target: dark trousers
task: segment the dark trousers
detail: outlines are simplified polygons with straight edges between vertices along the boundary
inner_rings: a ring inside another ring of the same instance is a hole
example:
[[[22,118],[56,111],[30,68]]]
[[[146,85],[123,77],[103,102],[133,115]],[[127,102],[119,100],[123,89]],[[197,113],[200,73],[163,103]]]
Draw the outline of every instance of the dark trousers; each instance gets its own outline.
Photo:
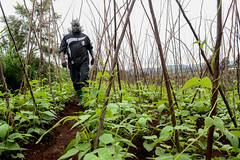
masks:
[[[84,62],[78,65],[73,66],[72,70],[71,68],[70,71],[71,79],[73,83],[73,88],[74,86],[75,91],[81,91],[83,87],[89,86],[88,85],[87,79],[88,81],[89,79],[89,75],[88,77],[89,71],[89,64],[88,62]]]

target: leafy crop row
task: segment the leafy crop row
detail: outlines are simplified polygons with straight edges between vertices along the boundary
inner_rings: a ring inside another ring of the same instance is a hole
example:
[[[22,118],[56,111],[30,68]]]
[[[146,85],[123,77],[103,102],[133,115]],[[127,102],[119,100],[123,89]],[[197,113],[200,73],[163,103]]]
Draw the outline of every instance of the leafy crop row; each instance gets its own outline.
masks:
[[[1,98],[0,99],[0,157],[11,158],[19,158],[23,157],[23,154],[16,152],[24,149],[22,146],[36,141],[36,138],[43,134],[50,125],[51,121],[57,118],[59,110],[62,110],[65,105],[65,103],[73,99],[74,95],[73,89],[70,84],[65,82],[61,91],[58,83],[56,82],[52,83],[52,89],[56,99],[57,105],[54,105],[49,89],[49,85],[43,85],[41,88],[39,85],[39,81],[33,80],[31,84],[33,88],[33,92],[36,99],[37,109],[35,109],[29,90],[26,95],[21,94],[15,95],[8,93],[3,94],[0,90],[0,97],[4,97],[5,94],[9,94],[10,100],[10,111],[6,107],[6,103],[5,99]],[[13,116],[13,124],[10,125],[9,112],[11,112]],[[45,82],[45,80],[42,81]]]
[[[90,81],[90,87],[85,89],[87,92],[84,97],[86,110],[77,116],[67,116],[60,120],[53,128],[46,130],[52,119],[57,119],[57,112],[63,108],[65,103],[74,97],[74,91],[66,82],[61,92],[57,83],[53,83],[53,90],[57,102],[57,106],[53,105],[52,98],[47,85],[39,88],[38,81],[31,81],[37,101],[39,116],[35,110],[30,95],[26,95],[26,100],[24,100],[24,95],[11,96],[10,101],[11,111],[14,116],[14,126],[9,126],[8,112],[5,106],[5,101],[1,99],[0,108],[1,106],[0,136],[1,140],[0,147],[1,154],[7,156],[11,153],[13,157],[19,157],[24,156],[17,152],[11,152],[21,150],[20,144],[25,143],[36,142],[36,137],[42,136],[38,139],[37,143],[52,129],[56,127],[58,123],[74,120],[77,122],[71,128],[79,126],[81,128],[77,133],[75,138],[68,145],[65,150],[65,154],[60,157],[59,160],[68,158],[74,155],[78,155],[78,159],[90,160],[97,159],[124,159],[137,157],[132,151],[137,150],[139,146],[135,142],[141,141],[145,151],[149,152],[149,159],[204,159],[207,142],[206,143],[208,129],[214,125],[216,129],[214,135],[215,139],[213,149],[218,152],[226,155],[220,159],[240,159],[240,151],[238,147],[238,139],[240,136],[240,132],[234,128],[226,109],[220,98],[218,101],[219,110],[218,115],[211,118],[209,116],[211,109],[210,105],[211,91],[211,81],[206,77],[202,79],[196,78],[191,79],[180,89],[175,92],[178,103],[174,105],[178,124],[173,128],[170,118],[167,97],[164,91],[162,99],[160,99],[160,93],[156,91],[154,86],[143,86],[139,81],[140,89],[136,89],[136,85],[131,85],[132,91],[127,86],[118,91],[116,86],[116,90],[111,92],[106,111],[105,120],[102,133],[99,139],[99,149],[93,150],[93,146],[96,136],[99,120],[102,113],[105,94],[107,87],[107,81],[99,87],[98,81],[102,74],[98,74],[96,81]],[[180,144],[183,149],[182,153],[178,153],[174,141],[174,130],[178,130],[180,134]],[[232,106],[232,109],[238,108],[240,102],[236,100],[236,106]],[[197,90],[198,92],[194,102],[191,101]],[[107,80],[109,76],[106,71],[103,76]],[[235,116],[239,118],[239,111],[235,110]],[[120,98],[122,94],[122,102],[118,101]],[[231,94],[228,99],[231,100]],[[141,103],[138,102],[141,97]]]
[[[128,157],[133,158],[137,156],[129,152],[130,148],[134,148],[138,149],[134,142],[144,140],[142,144],[146,151],[150,153],[151,157],[145,157],[151,159],[204,159],[204,156],[207,144],[207,131],[211,126],[215,126],[216,130],[214,134],[215,139],[213,148],[217,152],[225,154],[225,158],[233,159],[240,158],[240,151],[238,148],[238,140],[240,132],[234,129],[233,124],[229,120],[225,106],[221,103],[221,99],[218,100],[220,110],[218,115],[211,118],[209,116],[211,109],[210,105],[211,91],[212,84],[209,78],[206,77],[202,79],[196,78],[191,79],[180,89],[176,93],[179,104],[175,105],[178,122],[177,126],[173,127],[171,123],[170,118],[167,98],[165,94],[162,99],[153,97],[159,97],[159,93],[155,91],[154,86],[145,87],[141,85],[141,89],[137,90],[135,85],[132,85],[132,93],[128,87],[114,92],[110,95],[109,102],[107,106],[104,124],[102,134],[99,139],[100,141],[99,148],[93,151],[93,144],[95,139],[99,121],[103,108],[104,95],[106,90],[107,85],[103,85],[99,90],[97,82],[92,82],[85,97],[86,105],[87,109],[78,116],[67,117],[64,121],[73,120],[77,121],[72,127],[80,126],[83,128],[76,134],[76,138],[71,141],[67,147],[64,155],[58,159],[68,158],[74,155],[78,154],[78,159],[90,160],[97,159],[124,159]],[[174,147],[174,130],[178,130],[180,134],[180,144],[183,149],[182,153],[178,153],[175,145]],[[196,91],[198,91],[198,98],[192,104],[191,101]],[[140,104],[137,96],[139,92],[142,102]],[[119,99],[121,94],[123,102],[115,102]],[[109,78],[105,72],[105,79]],[[235,115],[239,115],[238,110]]]

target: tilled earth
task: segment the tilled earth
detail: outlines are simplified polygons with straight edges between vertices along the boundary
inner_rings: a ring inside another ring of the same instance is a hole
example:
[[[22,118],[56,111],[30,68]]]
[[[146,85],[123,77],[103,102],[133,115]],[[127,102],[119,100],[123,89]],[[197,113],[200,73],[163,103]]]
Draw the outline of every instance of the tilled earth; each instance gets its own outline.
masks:
[[[75,129],[70,130],[76,121],[71,120],[61,124],[46,135],[44,137],[40,143],[36,144],[34,143],[24,148],[28,149],[23,152],[25,156],[24,160],[56,160],[62,156],[64,152],[65,149],[71,140],[75,138],[76,132],[80,130],[79,126],[74,128]],[[77,112],[85,110],[81,107],[77,106],[77,100],[74,102],[72,102],[66,105],[65,109],[59,113],[59,117],[57,121],[54,121],[52,125],[53,125],[57,122],[64,117],[69,116],[77,115]]]

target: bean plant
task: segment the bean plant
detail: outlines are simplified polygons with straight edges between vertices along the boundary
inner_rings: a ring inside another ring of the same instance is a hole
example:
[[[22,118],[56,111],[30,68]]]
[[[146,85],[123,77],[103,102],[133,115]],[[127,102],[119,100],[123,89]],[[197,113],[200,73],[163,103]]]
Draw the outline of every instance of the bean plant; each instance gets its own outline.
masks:
[[[75,138],[68,145],[65,150],[65,154],[58,159],[65,159],[78,154],[78,159],[90,160],[95,159],[120,159],[133,158],[137,156],[129,152],[129,148],[135,148],[139,147],[134,144],[134,139],[144,139],[143,146],[146,151],[155,153],[150,157],[145,157],[151,159],[203,159],[207,144],[207,131],[211,126],[215,126],[214,139],[215,137],[213,149],[227,154],[225,158],[232,159],[235,157],[240,157],[238,146],[238,140],[240,132],[234,129],[233,125],[229,120],[224,104],[221,104],[221,99],[218,100],[220,104],[220,111],[217,116],[209,117],[211,110],[210,103],[211,87],[212,87],[210,79],[207,77],[201,78],[192,78],[181,88],[176,93],[178,101],[178,105],[175,104],[176,112],[176,116],[178,120],[177,126],[173,127],[170,120],[167,97],[163,96],[162,100],[155,97],[156,101],[152,101],[153,99],[152,95],[155,94],[154,85],[148,88],[142,87],[141,94],[143,104],[138,102],[137,92],[133,91],[133,94],[126,88],[111,93],[106,111],[105,120],[102,133],[99,139],[100,141],[99,148],[93,151],[93,146],[99,122],[103,107],[104,94],[106,91],[106,85],[102,85],[99,90],[97,81],[94,82],[90,81],[90,87],[84,89],[88,92],[85,95],[85,104],[86,110],[77,116],[68,117],[63,121],[76,120],[72,128],[79,126],[82,127],[77,133]],[[174,145],[174,130],[180,131],[180,143],[183,150],[180,154]],[[119,98],[120,92],[123,96],[122,103],[114,101]],[[192,101],[195,92],[199,93],[193,103]],[[159,123],[153,126],[154,121]],[[136,87],[133,84],[132,88]],[[225,143],[227,141],[230,143]]]
[[[37,100],[37,111],[35,110],[31,96],[28,91],[26,95],[20,94],[15,95],[10,93],[5,93],[3,94],[0,90],[0,140],[1,138],[0,147],[0,157],[11,158],[21,158],[24,156],[19,152],[25,149],[21,146],[34,142],[40,135],[44,134],[51,123],[51,121],[57,119],[58,113],[64,108],[66,103],[73,99],[74,95],[73,89],[68,82],[63,83],[62,92],[59,88],[59,84],[56,82],[53,83],[53,91],[57,101],[57,105],[53,105],[52,97],[49,91],[49,86],[46,82],[46,79],[43,80],[43,86],[39,87],[39,80],[32,80],[31,84],[34,90],[33,93]],[[6,102],[4,98],[4,94],[9,94],[10,98],[10,111],[6,108]],[[9,113],[11,112],[14,117],[13,121],[14,123],[10,125]]]

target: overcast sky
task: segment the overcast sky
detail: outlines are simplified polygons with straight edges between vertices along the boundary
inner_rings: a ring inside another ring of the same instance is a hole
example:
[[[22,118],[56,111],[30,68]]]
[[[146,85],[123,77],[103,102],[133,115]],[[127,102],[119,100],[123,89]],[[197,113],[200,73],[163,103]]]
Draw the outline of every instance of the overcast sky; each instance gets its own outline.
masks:
[[[61,30],[62,34],[67,33],[67,28],[71,27],[70,26],[70,22],[74,19],[78,19],[82,2],[83,2],[82,12],[80,22],[84,29],[84,32],[89,35],[90,38],[94,36],[95,32],[94,31],[93,22],[99,23],[101,25],[100,19],[97,13],[90,0],[82,0],[53,0],[55,10],[58,14],[62,15],[62,17],[58,24],[63,24]],[[216,6],[217,0],[189,0],[184,2],[183,6],[187,16],[191,21],[194,27],[198,28],[199,24],[200,15],[200,11],[204,20],[206,20],[202,26],[202,35],[205,36],[212,32],[214,36],[216,31],[215,28],[209,31],[203,26],[207,23],[209,25],[216,15]],[[154,10],[156,14],[157,20],[160,22],[159,25],[162,43],[166,40],[163,38],[166,31],[165,27],[166,25],[166,17],[171,15],[166,15],[167,5],[167,1],[171,7],[174,19],[176,19],[177,15],[179,11],[177,6],[175,0],[153,0]],[[132,30],[135,38],[137,39],[140,29],[141,22],[144,16],[144,30],[148,33],[140,33],[143,35],[148,34],[152,34],[149,24],[141,5],[140,0],[137,0],[131,15],[131,20]],[[13,7],[17,2],[23,5],[23,0],[1,0],[2,5],[6,15],[12,15],[16,13]],[[189,40],[189,37],[191,37],[188,45],[191,45],[193,40],[193,36],[190,30],[182,16],[181,18],[181,35],[182,39]],[[231,0],[223,0],[223,19],[225,19]],[[103,0],[92,0],[96,6],[103,16]],[[116,0],[116,1],[120,7],[124,0]],[[143,0],[147,10],[149,9],[148,5],[147,0]],[[201,4],[203,4],[202,9],[202,13],[201,10]],[[239,6],[240,1],[237,0]],[[0,27],[4,26],[1,23]],[[94,16],[90,13],[93,12]],[[108,5],[108,0],[106,2]],[[203,39],[206,37],[202,37]]]
[[[57,13],[62,15],[62,20],[63,22],[63,18],[67,15],[67,17],[64,22],[64,27],[65,27],[69,26],[72,19],[75,19],[79,17],[79,13],[81,4],[82,4],[82,0],[55,0],[53,1],[55,10]],[[202,1],[200,0],[187,0],[189,1],[184,1],[184,5],[187,16],[191,19],[199,17],[200,13],[201,5]],[[204,0],[203,3],[203,9],[202,11],[203,17],[212,19],[215,14],[216,14],[216,4],[217,0]],[[23,4],[23,0],[1,0],[2,5],[4,9],[6,15],[16,14],[15,13],[13,6],[17,4],[15,3],[17,2],[21,4]],[[134,19],[133,17],[137,17],[136,21],[133,20],[133,24],[138,23],[139,19],[139,17],[142,17],[144,13],[142,7],[140,3],[140,0],[137,0],[135,4],[133,12],[132,11],[132,19]],[[82,23],[88,23],[91,14],[88,6],[86,0],[83,0],[83,6],[81,19]],[[153,5],[156,13],[158,11],[161,4],[165,3],[166,0],[153,0]],[[93,0],[93,1],[96,6],[100,11],[103,10],[103,0]],[[225,14],[230,4],[231,0],[223,0],[223,9]],[[176,9],[175,11],[179,11],[177,9],[175,0],[171,0],[171,3],[172,7]],[[123,0],[116,0],[116,2],[120,5],[121,5]],[[142,0],[146,3],[146,7],[148,10],[148,5],[147,0]],[[91,8],[94,12],[95,10],[92,5]],[[70,9],[69,13],[67,13],[69,8],[71,8]],[[89,0],[89,4],[91,5],[91,3]],[[240,4],[239,0],[238,1]],[[84,17],[87,16],[89,17]]]

